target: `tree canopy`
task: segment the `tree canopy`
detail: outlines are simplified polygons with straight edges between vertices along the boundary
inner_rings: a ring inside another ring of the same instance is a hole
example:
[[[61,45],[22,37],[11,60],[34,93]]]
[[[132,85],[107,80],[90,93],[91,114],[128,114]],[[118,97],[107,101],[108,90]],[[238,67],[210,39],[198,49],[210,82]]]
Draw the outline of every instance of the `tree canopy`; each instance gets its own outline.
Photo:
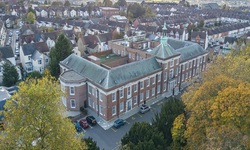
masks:
[[[70,0],[66,0],[64,4],[64,7],[70,7],[71,5],[69,1]]]
[[[103,5],[107,7],[111,7],[113,4],[111,0],[103,0]]]
[[[249,126],[250,118],[250,105],[249,101],[250,93],[250,48],[249,43],[244,49],[236,50],[232,50],[232,53],[224,57],[219,57],[214,63],[210,65],[208,70],[202,75],[202,82],[194,84],[194,85],[188,88],[188,92],[184,93],[182,97],[186,105],[186,108],[190,115],[187,122],[185,134],[185,138],[187,139],[186,149],[195,149],[198,147],[201,149],[207,149],[212,146],[215,149],[250,149],[250,130]]]
[[[36,19],[36,18],[35,14],[31,11],[29,13],[28,11],[27,18],[27,22],[31,24],[35,24],[34,23]]]
[[[19,75],[15,67],[15,66],[10,63],[4,63],[3,68],[3,85],[8,87],[11,86],[15,85],[19,78]]]
[[[50,59],[51,57],[49,64],[49,69],[51,73],[51,75],[57,78],[59,77],[60,73],[60,69],[59,62],[63,60],[67,57],[72,53],[72,48],[71,44],[69,40],[64,34],[60,34],[55,44],[55,47],[52,48],[50,52]]]
[[[19,84],[19,90],[6,102],[4,114],[5,130],[2,134],[6,136],[0,135],[1,140],[0,145],[1,149],[59,149],[72,150],[84,149],[83,144],[80,138],[77,138],[76,133],[74,126],[69,119],[66,118],[64,114],[66,110],[61,101],[61,97],[63,94],[57,81],[51,76],[47,75],[41,79],[32,79],[24,81]]]
[[[133,125],[129,131],[129,132],[125,134],[126,135],[121,139],[122,145],[125,149],[142,150],[163,150],[165,145],[164,143],[165,143],[163,134],[160,132],[155,128],[148,123],[144,122],[140,123],[141,122],[137,122],[133,124]]]
[[[167,146],[170,146],[173,140],[172,141],[171,129],[173,126],[174,121],[176,117],[184,112],[184,106],[183,102],[178,99],[172,99],[172,97],[168,98],[167,102],[165,102],[161,109],[161,112],[156,114],[155,118],[153,121],[153,126],[154,126],[160,131],[163,133],[165,141]]]
[[[119,0],[113,5],[116,5],[120,7],[128,6],[127,5],[127,4],[126,0]]]

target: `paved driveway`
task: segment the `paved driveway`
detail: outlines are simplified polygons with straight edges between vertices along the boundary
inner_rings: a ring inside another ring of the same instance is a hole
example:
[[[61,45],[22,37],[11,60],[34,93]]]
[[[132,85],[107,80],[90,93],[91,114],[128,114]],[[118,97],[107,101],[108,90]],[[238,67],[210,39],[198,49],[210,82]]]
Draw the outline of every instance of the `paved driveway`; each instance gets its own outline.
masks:
[[[90,137],[92,137],[95,142],[96,140],[98,147],[99,145],[100,149],[111,150],[115,150],[119,148],[121,138],[126,134],[135,122],[143,122],[143,121],[151,123],[152,122],[152,118],[154,118],[156,112],[160,112],[162,104],[163,104],[165,100],[163,100],[153,105],[151,105],[151,110],[148,112],[144,114],[137,113],[130,117],[126,119],[126,124],[118,129],[113,128],[107,129],[109,130],[104,130],[101,126],[97,125],[89,128],[84,131],[84,136],[85,138]]]

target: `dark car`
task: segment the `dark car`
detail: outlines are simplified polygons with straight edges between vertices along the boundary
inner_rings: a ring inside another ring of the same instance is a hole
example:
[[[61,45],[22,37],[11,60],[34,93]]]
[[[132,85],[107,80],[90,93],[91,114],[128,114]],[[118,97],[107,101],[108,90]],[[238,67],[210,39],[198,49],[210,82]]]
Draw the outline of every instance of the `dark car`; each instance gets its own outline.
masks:
[[[145,105],[147,104],[142,104],[140,108],[140,113],[143,113],[141,114],[148,112],[150,110],[149,106]]]
[[[89,124],[88,124],[86,119],[83,119],[79,121],[80,125],[81,125],[81,127],[85,129],[89,127]]]
[[[79,122],[77,120],[75,123],[75,128],[77,132],[81,132],[82,130],[82,128]]]
[[[92,116],[87,116],[86,119],[88,123],[88,124],[92,125],[96,125],[97,124],[96,119]]]
[[[121,119],[117,119],[114,123],[113,126],[114,128],[118,128],[122,126],[126,123],[125,120]]]

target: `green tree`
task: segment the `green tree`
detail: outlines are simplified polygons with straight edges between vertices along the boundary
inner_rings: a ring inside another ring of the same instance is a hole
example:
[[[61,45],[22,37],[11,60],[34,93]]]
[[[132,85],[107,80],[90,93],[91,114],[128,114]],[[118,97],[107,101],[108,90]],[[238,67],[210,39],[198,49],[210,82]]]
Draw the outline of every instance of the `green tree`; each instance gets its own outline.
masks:
[[[149,124],[145,122],[137,122],[133,124],[128,133],[126,133],[124,137],[121,140],[122,144],[122,148],[123,147],[127,149],[142,150],[140,149],[146,150],[150,150],[154,149],[161,150],[165,149],[165,144],[163,143],[167,143],[164,140],[163,134],[160,132],[155,128]]]
[[[147,18],[154,17],[156,16],[156,13],[152,11],[152,8],[148,6],[147,6],[145,10],[144,18],[145,17]]]
[[[57,149],[74,150],[83,149],[83,145],[80,138],[77,138],[76,133],[74,126],[69,119],[65,118],[64,114],[66,110],[61,101],[61,96],[63,96],[59,85],[57,80],[50,76],[46,76],[41,79],[31,79],[26,81],[19,84],[19,90],[6,102],[5,106],[4,117],[5,121],[5,125],[4,138],[1,134],[1,144],[0,142],[1,149],[33,149],[37,150],[42,149]]]
[[[88,145],[88,150],[100,150],[100,149],[97,145],[96,141],[92,141],[94,140],[90,137],[87,138],[82,140],[84,141],[82,142],[86,142],[87,147]]]
[[[200,20],[199,25],[198,23],[198,28],[200,28],[200,29],[204,27],[204,20]]]
[[[111,0],[103,0],[103,5],[109,7],[111,7],[113,4]]]
[[[155,119],[153,121],[153,126],[154,126],[160,131],[163,133],[165,141],[166,141],[167,146],[170,146],[173,140],[172,141],[171,128],[173,127],[173,123],[176,117],[184,112],[184,106],[183,102],[177,99],[168,98],[167,103],[166,101],[162,107],[161,112],[156,114],[155,117]]]
[[[36,19],[36,17],[34,13],[33,12],[29,12],[27,15],[27,22],[31,24],[35,24],[34,23]]]
[[[144,6],[142,6],[138,3],[132,3],[134,4],[130,4],[127,9],[127,17],[129,18],[133,18],[131,19],[136,18],[137,18],[144,15],[145,13],[145,9],[142,7]]]
[[[31,7],[28,8],[28,13],[31,12],[34,14],[36,14],[35,10]]]
[[[70,7],[71,5],[69,1],[70,0],[66,0],[64,4],[64,7]]]
[[[127,5],[127,4],[126,0],[119,0],[114,4],[120,7],[128,6]]]
[[[53,1],[51,4],[51,6],[63,6],[63,3],[59,1]]]
[[[28,74],[29,79],[30,78],[37,79],[42,77],[41,73],[38,71],[34,71]]]
[[[50,58],[51,58],[49,63],[49,67],[51,75],[57,78],[59,77],[60,73],[60,69],[59,62],[63,60],[67,57],[72,53],[72,46],[69,40],[64,34],[60,34],[55,44],[55,47],[52,48],[50,52]]]
[[[18,80],[19,76],[17,71],[15,67],[15,66],[10,63],[6,62],[5,64],[4,62],[3,69],[3,85],[8,87],[11,86],[15,85]]]

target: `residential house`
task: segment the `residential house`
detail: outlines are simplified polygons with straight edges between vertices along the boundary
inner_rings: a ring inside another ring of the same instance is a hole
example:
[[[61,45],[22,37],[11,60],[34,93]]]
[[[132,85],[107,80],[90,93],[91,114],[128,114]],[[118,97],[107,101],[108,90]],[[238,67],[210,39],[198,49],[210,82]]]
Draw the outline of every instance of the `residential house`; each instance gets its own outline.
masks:
[[[10,63],[15,66],[16,66],[16,63],[15,56],[11,47],[12,46],[3,46],[5,47],[0,47],[0,81],[2,84],[3,71],[3,67],[4,63]]]
[[[107,33],[95,35],[84,36],[80,37],[78,41],[77,40],[77,45],[78,49],[75,52],[77,55],[82,57],[86,55],[98,52],[101,52],[109,50],[108,41],[112,40],[112,33],[110,32],[111,33]]]
[[[1,127],[3,123],[3,119],[4,117],[2,111],[4,111],[4,106],[7,100],[10,99],[11,95],[9,93],[5,88],[6,87],[0,87],[0,125]]]
[[[202,31],[195,31],[191,32],[191,41],[194,42],[198,43],[200,45],[205,49],[207,49],[208,45],[208,40],[209,42],[208,37],[208,35],[206,31],[200,32]]]
[[[237,47],[237,38],[235,37],[225,37],[223,47],[223,53],[228,53],[229,51],[230,50],[238,48]]]
[[[49,62],[49,49],[46,43],[44,42],[39,42],[35,43],[25,44],[20,47],[20,60],[22,65],[24,69],[27,73],[31,73],[33,71],[38,71],[41,73],[42,73]]]
[[[4,46],[7,34],[7,31],[3,21],[0,20],[0,45],[3,46]]]
[[[82,106],[90,108],[100,117],[107,121],[117,118],[132,110],[138,110],[140,105],[153,100],[159,96],[165,97],[165,96],[177,94],[183,85],[189,80],[200,76],[200,72],[205,70],[207,61],[208,52],[203,49],[199,44],[186,41],[182,41],[166,37],[166,35],[162,36],[160,41],[151,41],[145,39],[145,35],[141,35],[137,36],[127,37],[125,39],[108,41],[108,44],[111,51],[105,51],[100,53],[96,53],[87,57],[80,57],[73,53],[64,60],[60,62],[61,71],[60,80],[62,90],[69,94],[62,98],[62,100],[68,111],[78,111]]]
[[[103,17],[109,17],[115,15],[119,15],[120,10],[118,9],[120,8],[106,7],[99,7],[101,14]]]

